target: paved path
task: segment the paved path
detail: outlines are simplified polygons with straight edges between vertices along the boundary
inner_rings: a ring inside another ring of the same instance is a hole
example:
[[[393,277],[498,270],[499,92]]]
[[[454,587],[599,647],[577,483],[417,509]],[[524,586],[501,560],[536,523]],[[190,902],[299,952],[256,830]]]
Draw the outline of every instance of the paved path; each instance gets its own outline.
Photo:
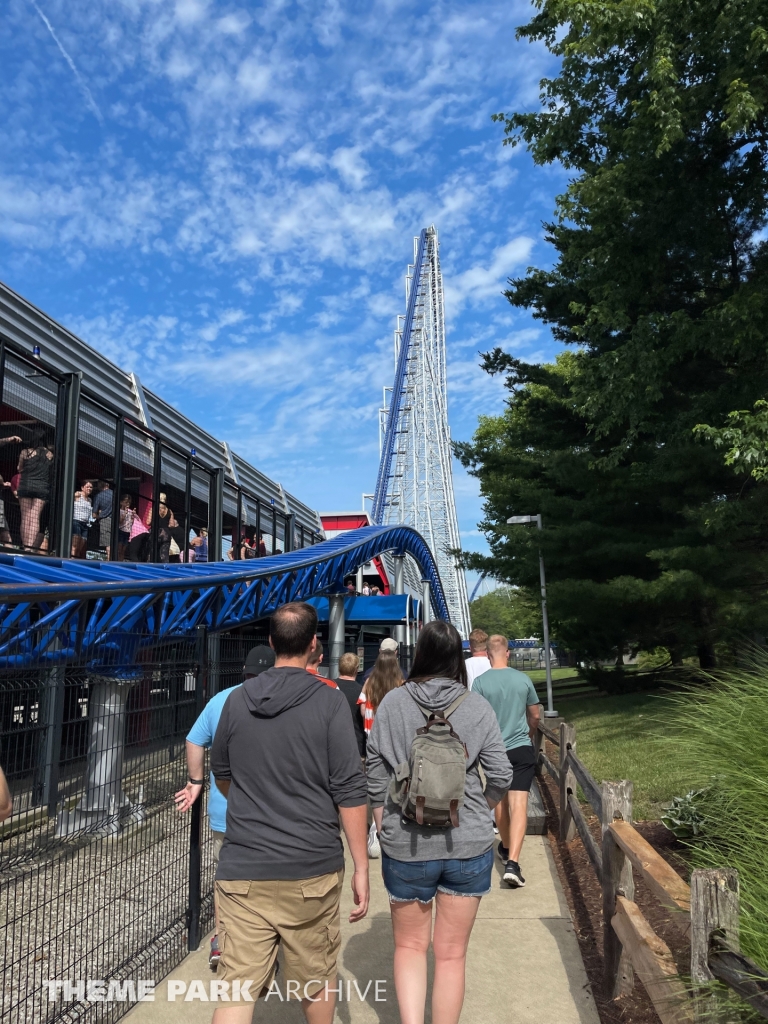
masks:
[[[500,864],[497,859],[493,891],[482,900],[468,952],[466,997],[461,1024],[596,1024],[600,1024],[546,836],[527,836],[522,858],[527,884],[524,890],[512,891],[502,884]],[[335,1021],[339,1024],[400,1024],[392,976],[393,948],[388,903],[377,862],[371,862],[372,894],[369,916],[357,926],[346,923],[351,903],[348,874],[342,904],[342,951],[339,974],[344,983],[344,999],[337,1006]],[[212,975],[207,966],[207,938],[196,953],[190,954],[172,974],[157,986],[155,1003],[138,1004],[124,1019],[131,1024],[210,1024],[213,1004],[199,1001],[167,1001],[167,981],[203,981],[207,992]],[[300,1024],[304,1019],[298,1003],[282,1003],[275,997],[255,1005],[253,1024]],[[372,984],[365,1001],[359,1000],[353,984],[354,980],[363,993],[368,982],[379,980],[378,1001]],[[347,981],[351,998],[347,1000]]]

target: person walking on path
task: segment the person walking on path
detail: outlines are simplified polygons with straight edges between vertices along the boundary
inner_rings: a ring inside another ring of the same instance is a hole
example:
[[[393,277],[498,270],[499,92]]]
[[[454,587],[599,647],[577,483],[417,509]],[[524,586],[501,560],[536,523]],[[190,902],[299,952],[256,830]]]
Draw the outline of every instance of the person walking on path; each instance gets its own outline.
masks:
[[[213,696],[195,722],[186,739],[186,752],[188,779],[186,786],[174,795],[177,810],[182,813],[187,812],[201,795],[204,787],[204,771],[205,749],[211,747],[225,702],[236,687],[230,687]],[[210,789],[207,809],[212,836],[214,862],[218,863],[220,853],[224,838],[227,801],[215,784],[212,772],[210,778]],[[256,677],[275,663],[275,655],[271,648],[261,645],[253,648],[248,652],[243,668],[244,681]],[[211,940],[209,965],[216,970],[220,956],[218,937],[218,907],[214,892],[215,933]]]
[[[434,979],[431,1004],[433,1024],[458,1024],[464,997],[466,951],[481,897],[490,891],[493,865],[493,831],[489,811],[507,794],[512,774],[494,712],[485,699],[467,691],[462,642],[457,630],[447,622],[432,621],[421,629],[409,678],[404,685],[388,693],[379,706],[368,742],[367,765],[369,794],[380,833],[384,885],[389,895],[395,946],[394,978],[402,1024],[424,1024],[427,985],[427,953],[431,941],[434,953]],[[412,744],[429,732],[427,714],[449,715],[448,722],[461,751],[464,790],[457,816],[452,812],[449,827],[429,827],[406,818],[396,788],[407,775]],[[478,766],[482,766],[486,779],[484,792]]]
[[[276,655],[275,666],[233,690],[224,706],[212,747],[211,766],[218,787],[228,799],[225,836],[216,873],[221,953],[218,978],[244,990],[251,984],[255,995],[274,980],[278,943],[283,949],[287,992],[299,993],[307,1024],[331,1024],[335,1010],[336,964],[341,942],[339,904],[344,872],[344,852],[340,831],[340,819],[354,865],[352,885],[354,905],[349,922],[359,921],[367,914],[369,898],[366,785],[347,703],[342,694],[305,670],[316,644],[317,614],[311,605],[295,602],[281,606],[270,619],[270,644]],[[242,1001],[216,1008],[212,1024],[251,1024],[253,1003]]]
[[[381,640],[379,647],[379,654],[386,652],[393,653],[397,655],[399,651],[399,646],[398,641],[391,637],[386,637]],[[374,665],[365,672],[363,678],[363,683],[366,682],[372,673],[375,667],[375,662]]]
[[[356,654],[348,652],[339,657],[339,676],[335,681],[337,686],[345,696],[349,705],[353,720],[353,724],[361,758],[365,758],[365,747],[366,737],[358,707],[358,703],[361,692],[361,686],[357,681],[357,676],[359,669],[359,659]]]
[[[500,835],[499,854],[505,865],[504,880],[515,888],[525,886],[525,880],[520,869],[519,860],[526,831],[528,795],[534,778],[536,763],[533,741],[540,717],[539,699],[532,682],[527,675],[508,666],[509,650],[507,638],[495,634],[487,640],[491,669],[476,679],[473,690],[488,701],[496,714],[509,761],[513,771],[513,778],[506,800],[501,802],[496,809],[496,820]]]
[[[468,689],[473,690],[474,681],[479,675],[489,670],[491,666],[487,652],[487,644],[488,636],[482,629],[476,628],[469,633],[470,656],[465,663],[467,675]]]
[[[335,681],[325,676],[321,675],[319,669],[323,659],[323,646],[320,637],[316,637],[316,645],[314,649],[311,653],[306,668],[306,670],[328,686],[334,688],[338,688]]]
[[[359,710],[367,740],[372,727],[376,711],[384,697],[392,690],[403,685],[403,676],[396,651],[382,650],[379,655],[371,673],[366,680],[358,700]],[[369,828],[368,851],[370,859],[378,859],[381,852],[376,821],[374,820]]]
[[[365,681],[358,699],[359,711],[363,719],[366,737],[370,734],[376,711],[384,697],[392,690],[402,685],[404,680],[397,653],[387,650],[382,650],[379,655],[370,674]]]

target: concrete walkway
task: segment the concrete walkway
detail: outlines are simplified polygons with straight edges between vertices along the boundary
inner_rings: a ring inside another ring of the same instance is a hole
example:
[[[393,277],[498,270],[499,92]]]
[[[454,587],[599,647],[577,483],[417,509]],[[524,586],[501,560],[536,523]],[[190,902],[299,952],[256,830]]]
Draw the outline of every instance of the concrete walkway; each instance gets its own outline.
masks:
[[[497,859],[493,891],[482,901],[469,946],[466,996],[462,1017],[463,1024],[539,1024],[543,1020],[563,1024],[600,1024],[546,836],[527,836],[522,858],[527,884],[523,890],[512,891],[501,882],[501,866]],[[339,975],[343,983],[343,998],[337,1005],[335,1020],[339,1024],[400,1024],[392,975],[393,948],[388,901],[381,881],[380,862],[371,862],[372,899],[367,919],[354,926],[347,922],[351,904],[349,873],[346,879],[342,904],[342,950]],[[175,1002],[167,1001],[168,982],[202,980],[206,993],[213,977],[207,965],[208,938],[197,952],[190,954],[172,974],[157,986],[155,1002],[138,1004],[124,1019],[131,1024],[209,1024],[214,1007],[211,1003],[177,997]],[[277,996],[255,1004],[253,1024],[298,1024],[304,1020],[298,1002],[282,1003]],[[354,983],[361,994],[371,981],[365,1000],[359,999]]]

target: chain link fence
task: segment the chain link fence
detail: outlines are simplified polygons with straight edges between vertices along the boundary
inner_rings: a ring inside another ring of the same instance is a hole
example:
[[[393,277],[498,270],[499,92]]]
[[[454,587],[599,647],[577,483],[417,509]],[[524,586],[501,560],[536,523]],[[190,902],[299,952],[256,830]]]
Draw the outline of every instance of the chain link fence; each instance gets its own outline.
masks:
[[[6,653],[0,662],[0,756],[14,799],[13,815],[0,826],[0,920],[3,930],[0,1017],[2,1024],[115,1022],[131,1007],[138,979],[159,980],[177,965],[199,938],[213,924],[213,858],[209,832],[198,803],[190,816],[177,814],[172,797],[186,782],[185,736],[210,695],[241,681],[246,650],[264,638],[209,637],[201,630],[197,635],[161,642],[125,635],[107,645],[83,635],[52,638],[32,664],[28,655]],[[88,1000],[85,978],[104,982],[105,1001]],[[190,849],[198,850],[197,873],[191,872]]]

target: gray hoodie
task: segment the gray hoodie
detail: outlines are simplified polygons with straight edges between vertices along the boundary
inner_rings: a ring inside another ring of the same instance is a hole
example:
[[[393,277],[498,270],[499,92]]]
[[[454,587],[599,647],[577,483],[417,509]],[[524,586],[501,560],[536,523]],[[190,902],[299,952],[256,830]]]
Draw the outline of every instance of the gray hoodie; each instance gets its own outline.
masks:
[[[391,800],[388,792],[395,766],[408,761],[412,742],[417,730],[425,724],[425,717],[411,695],[430,710],[443,710],[466,689],[454,680],[436,678],[422,683],[409,682],[386,695],[376,712],[367,747],[368,791],[373,807],[385,807],[380,840],[384,852],[394,859],[403,861],[465,859],[485,854],[493,846],[493,825],[486,794],[495,804],[507,793],[512,777],[512,772],[495,714],[489,703],[481,696],[471,692],[450,717],[451,725],[466,746],[468,752],[464,807],[460,811],[458,828],[430,829],[402,819],[399,807]],[[485,795],[477,767],[478,760],[486,776]]]
[[[212,746],[211,769],[216,778],[231,781],[228,799],[225,838],[216,875],[219,880],[302,879],[343,869],[344,861],[337,807],[363,806],[366,802],[366,786],[348,703],[342,692],[301,668],[274,667],[234,688],[224,705]]]

